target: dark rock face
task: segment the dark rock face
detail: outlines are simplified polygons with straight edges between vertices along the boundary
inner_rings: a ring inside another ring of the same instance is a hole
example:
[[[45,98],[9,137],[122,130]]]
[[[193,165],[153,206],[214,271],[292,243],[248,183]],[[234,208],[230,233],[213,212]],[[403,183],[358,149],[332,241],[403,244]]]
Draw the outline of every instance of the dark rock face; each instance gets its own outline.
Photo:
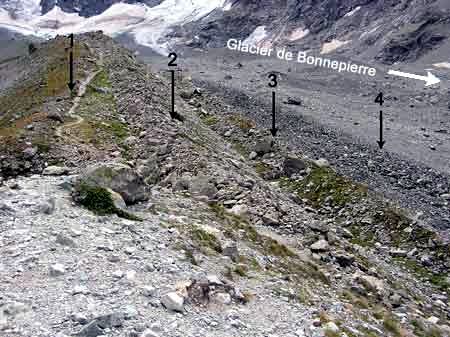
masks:
[[[368,59],[374,59],[389,64],[399,61],[414,61],[443,44],[450,34],[450,5],[438,0],[431,0],[426,4],[417,0],[400,2],[392,0],[348,0],[344,1],[328,0],[289,0],[285,1],[273,0],[254,1],[250,0],[236,1],[229,11],[217,10],[199,21],[177,29],[171,33],[179,36],[184,33],[189,46],[223,48],[229,38],[246,39],[258,26],[264,26],[269,34],[265,40],[277,45],[287,45],[288,47],[321,50],[323,44],[334,40],[351,41],[345,48],[340,48],[335,52],[351,57],[359,54]],[[290,35],[297,29],[309,30],[309,34],[297,40]],[[190,40],[195,35],[196,39]]]
[[[418,13],[419,17],[411,23],[400,29],[398,33],[393,36],[376,58],[380,60],[384,63],[392,64],[396,62],[402,62],[417,59],[427,52],[433,49],[447,39],[448,35],[445,29],[445,24],[450,22],[450,13],[440,12],[432,12],[426,11]]]
[[[116,3],[122,2],[124,1],[118,0],[98,0],[94,1],[86,0],[41,0],[42,12],[44,14],[48,12],[56,5],[60,7],[64,11],[69,13],[78,12],[81,16],[88,17],[100,14],[106,10],[111,6]],[[123,2],[129,3],[143,3],[151,7],[155,6],[161,3],[164,0],[128,0]]]

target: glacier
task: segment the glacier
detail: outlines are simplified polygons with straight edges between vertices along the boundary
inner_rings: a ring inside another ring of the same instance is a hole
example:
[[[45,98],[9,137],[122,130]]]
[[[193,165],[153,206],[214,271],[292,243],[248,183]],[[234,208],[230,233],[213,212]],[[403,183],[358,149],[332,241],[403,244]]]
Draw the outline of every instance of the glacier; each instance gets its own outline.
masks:
[[[10,1],[0,6],[0,27],[5,28],[26,35],[32,35],[44,38],[49,38],[59,35],[74,34],[100,30],[112,37],[127,33],[134,37],[138,44],[149,47],[161,54],[167,53],[171,47],[171,42],[164,39],[165,35],[170,32],[172,26],[181,25],[198,20],[217,9],[225,10],[229,9],[229,1],[225,0],[166,0],[154,7],[149,7],[144,4],[136,4],[116,3],[99,15],[86,18],[80,16],[76,13],[66,13],[57,6],[42,16],[38,0],[14,1]],[[18,15],[10,15],[13,11]]]

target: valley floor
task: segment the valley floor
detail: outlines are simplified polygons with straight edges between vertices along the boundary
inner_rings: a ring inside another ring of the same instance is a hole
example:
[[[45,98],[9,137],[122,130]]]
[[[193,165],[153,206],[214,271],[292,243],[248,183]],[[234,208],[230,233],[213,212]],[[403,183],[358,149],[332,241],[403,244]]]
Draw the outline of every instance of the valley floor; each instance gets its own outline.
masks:
[[[188,52],[177,61],[181,68],[200,86],[221,97],[225,97],[228,104],[258,122],[260,127],[269,129],[271,125],[271,90],[268,75],[275,72],[278,76],[277,101],[279,138],[313,159],[326,158],[341,173],[363,183],[368,184],[371,189],[382,194],[418,215],[421,220],[441,230],[448,238],[450,231],[450,210],[449,206],[450,192],[450,114],[448,80],[449,75],[446,70],[436,73],[442,80],[439,87],[425,88],[422,82],[399,80],[384,76],[388,69],[378,69],[377,77],[363,77],[353,74],[337,74],[329,71],[291,62],[284,62],[273,58],[253,57],[240,53],[217,49],[206,52]],[[387,143],[380,152],[377,143],[379,136],[379,105],[374,101],[379,92],[383,92],[385,100],[382,109],[384,113],[384,138]],[[154,67],[165,68],[166,59],[155,56],[144,58]],[[411,67],[413,73],[422,67]],[[286,104],[290,97],[294,104]]]

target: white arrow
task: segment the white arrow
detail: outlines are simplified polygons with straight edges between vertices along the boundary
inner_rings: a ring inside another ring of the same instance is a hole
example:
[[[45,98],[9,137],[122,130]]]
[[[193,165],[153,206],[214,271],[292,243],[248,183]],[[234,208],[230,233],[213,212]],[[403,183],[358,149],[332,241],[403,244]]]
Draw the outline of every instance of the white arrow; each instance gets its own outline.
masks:
[[[427,83],[424,85],[428,86],[439,83],[440,79],[438,78],[430,72],[428,71],[426,76],[417,75],[409,73],[402,72],[393,70],[389,70],[387,74],[397,76],[424,81]]]

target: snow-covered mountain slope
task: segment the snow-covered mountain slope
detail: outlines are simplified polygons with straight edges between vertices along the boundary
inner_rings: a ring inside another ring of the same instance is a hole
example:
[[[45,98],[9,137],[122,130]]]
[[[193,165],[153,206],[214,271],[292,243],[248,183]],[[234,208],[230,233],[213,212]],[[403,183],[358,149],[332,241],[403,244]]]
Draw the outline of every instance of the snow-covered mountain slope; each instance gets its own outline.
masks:
[[[0,8],[9,13],[12,19],[28,20],[36,16],[41,14],[41,0],[2,0],[0,3]]]
[[[130,4],[124,3],[115,3],[103,12],[101,14],[85,18],[76,13],[67,13],[57,6],[40,16],[41,11],[36,9],[36,2],[33,10],[19,11],[19,9],[25,6],[25,2],[17,1],[15,5],[9,2],[1,5],[0,12],[0,26],[25,35],[34,35],[46,38],[61,35],[73,33],[80,33],[97,30],[101,30],[106,34],[114,37],[123,33],[127,33],[135,37],[137,43],[151,48],[162,53],[168,50],[169,42],[163,40],[165,34],[170,31],[170,27],[198,20],[216,9],[223,9],[227,0],[166,0],[156,6],[150,7],[143,3]],[[18,13],[17,15],[11,13]]]
[[[449,62],[450,40],[450,4],[448,0],[413,0],[409,1],[385,0],[176,0],[104,0],[98,1],[78,0],[0,0],[0,28],[5,28],[26,35],[33,35],[47,38],[60,34],[78,33],[100,30],[114,38],[123,35],[132,36],[138,45],[149,47],[162,54],[178,45],[187,45],[191,47],[225,47],[227,40],[233,38],[256,44],[268,46],[287,46],[322,54],[334,53],[354,59],[375,60],[383,63],[412,62],[423,59],[429,64]]]

